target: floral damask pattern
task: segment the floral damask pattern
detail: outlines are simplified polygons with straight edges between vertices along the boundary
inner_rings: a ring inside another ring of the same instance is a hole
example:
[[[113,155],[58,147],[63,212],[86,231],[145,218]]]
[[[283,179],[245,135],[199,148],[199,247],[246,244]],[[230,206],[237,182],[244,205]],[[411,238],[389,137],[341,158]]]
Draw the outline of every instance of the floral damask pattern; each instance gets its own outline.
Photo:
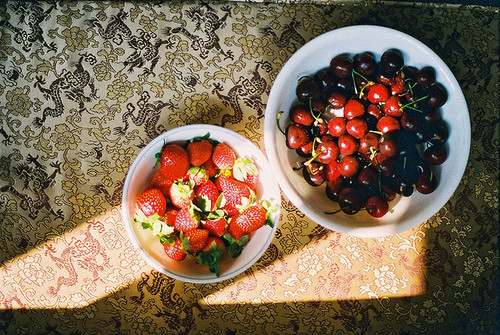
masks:
[[[369,1],[224,2],[121,2],[113,1],[31,2],[3,1],[0,8],[0,333],[14,334],[362,334],[452,333],[463,334],[492,334],[498,332],[498,157],[499,147],[498,8],[490,7]],[[214,284],[187,284],[153,271],[130,244],[121,218],[120,207],[124,177],[138,152],[158,134],[184,124],[203,123],[220,125],[233,129],[263,148],[263,118],[270,87],[286,60],[303,44],[325,31],[354,24],[375,24],[395,28],[418,38],[442,57],[460,82],[469,107],[472,130],[470,160],[462,182],[449,202],[433,217],[412,230],[396,235],[372,240],[331,232],[310,221],[283,196],[279,228],[269,248],[257,263],[238,277]]]

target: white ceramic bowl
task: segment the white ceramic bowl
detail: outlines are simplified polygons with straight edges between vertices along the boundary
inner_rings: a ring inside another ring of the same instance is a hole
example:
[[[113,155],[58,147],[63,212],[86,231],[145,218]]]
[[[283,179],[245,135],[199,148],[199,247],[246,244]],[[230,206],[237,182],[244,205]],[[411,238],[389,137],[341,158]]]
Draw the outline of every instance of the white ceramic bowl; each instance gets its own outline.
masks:
[[[315,38],[303,46],[289,59],[280,72],[271,89],[266,109],[264,127],[264,137],[266,153],[283,192],[295,206],[311,219],[326,228],[339,232],[362,237],[374,237],[390,235],[408,230],[424,222],[440,210],[450,198],[460,182],[467,163],[470,146],[470,121],[465,99],[457,80],[444,62],[429,48],[414,38],[398,31],[384,27],[363,25],[346,27],[334,30]],[[296,102],[296,83],[299,78],[313,74],[320,69],[328,67],[331,59],[338,54],[347,53],[352,55],[366,51],[372,51],[379,60],[382,53],[391,47],[402,51],[406,65],[418,67],[431,66],[436,70],[436,80],[445,86],[449,95],[446,103],[441,109],[444,120],[448,123],[450,132],[447,144],[449,148],[449,157],[436,171],[439,176],[439,184],[437,190],[427,196],[416,192],[410,197],[393,202],[393,211],[380,219],[373,218],[365,212],[354,215],[339,213],[333,215],[324,213],[339,207],[326,197],[324,185],[315,188],[308,185],[302,177],[301,173],[291,170],[297,161],[303,161],[294,152],[286,147],[284,135],[276,127],[276,117],[280,111],[284,112],[279,124],[284,130],[288,121],[288,112],[292,104]]]
[[[265,199],[279,207],[281,198],[278,184],[262,151],[249,140],[235,132],[221,127],[203,124],[204,125],[187,125],[167,131],[156,138],[141,151],[132,164],[126,178],[124,185],[122,203],[122,213],[127,232],[132,243],[148,264],[158,271],[179,280],[195,283],[210,283],[225,280],[237,275],[246,270],[260,258],[271,242],[277,229],[279,218],[279,210],[273,213],[271,218],[274,223],[274,227],[264,226],[255,232],[239,257],[233,258],[227,255],[221,263],[221,273],[219,277],[209,271],[207,266],[197,264],[193,261],[186,259],[180,262],[171,259],[166,256],[158,238],[133,221],[135,210],[135,200],[138,194],[144,190],[155,170],[155,154],[160,151],[165,143],[182,143],[187,140],[210,133],[210,138],[230,145],[240,157],[249,157],[253,159],[259,170],[259,182],[257,186],[257,195],[259,199]]]

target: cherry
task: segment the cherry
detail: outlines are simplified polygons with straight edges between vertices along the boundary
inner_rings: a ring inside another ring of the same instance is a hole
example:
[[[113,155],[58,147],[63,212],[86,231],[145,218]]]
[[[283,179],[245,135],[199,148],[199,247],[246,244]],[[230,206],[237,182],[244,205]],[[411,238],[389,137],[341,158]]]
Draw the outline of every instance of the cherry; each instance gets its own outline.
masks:
[[[378,120],[383,116],[383,113],[379,105],[375,104],[371,104],[367,106],[366,112],[367,114],[373,117],[373,119]]]
[[[373,152],[377,151],[379,148],[379,136],[376,134],[372,132],[367,132],[364,136],[360,138],[359,143],[358,152],[359,152],[363,154],[370,154]]]
[[[345,134],[346,133],[346,129],[347,119],[343,117],[335,117],[328,122],[328,130],[331,135],[335,137],[340,137],[340,136]]]
[[[395,117],[389,116],[383,116],[377,123],[376,127],[380,132],[385,133],[399,129],[400,129],[400,125],[399,121]]]
[[[381,153],[377,153],[372,159],[371,161],[373,166],[377,169],[379,173],[383,176],[389,177],[393,175],[395,170],[395,163],[393,159],[384,155]]]
[[[387,86],[390,88],[390,86],[394,84],[396,81],[396,77],[394,74],[378,73],[375,80],[376,82]]]
[[[306,166],[302,169],[303,171],[303,176],[307,183],[311,185],[312,186],[318,186],[322,184],[325,180],[326,178],[326,174],[322,164],[318,162],[313,161],[307,166]]]
[[[346,95],[343,92],[339,91],[334,91],[327,95],[327,101],[330,106],[335,109],[339,109],[343,108],[346,103],[347,99]]]
[[[396,77],[396,79],[395,83],[391,85],[391,95],[398,95],[403,93],[407,91],[408,88],[405,82],[405,77],[403,72],[399,72]]]
[[[388,184],[382,183],[380,189],[381,187],[381,194],[383,199],[387,201],[391,201],[395,199],[397,194]]]
[[[313,98],[317,98],[320,96],[320,92],[321,90],[319,86],[315,81],[310,78],[306,77],[303,77],[299,82],[296,89],[296,93],[298,100],[302,102],[306,102],[310,99]]]
[[[446,89],[440,84],[437,83],[433,85],[429,87],[428,86],[427,93],[428,97],[427,104],[429,107],[436,108],[442,107],[446,102],[448,98],[448,95]]]
[[[369,52],[364,52],[354,56],[354,69],[361,74],[365,76],[369,76],[373,74],[376,68],[376,62],[375,58],[373,54]]]
[[[373,186],[377,184],[378,180],[378,174],[376,170],[374,168],[370,167],[366,167],[360,171],[357,177],[357,181],[360,185],[365,186]]]
[[[290,111],[290,119],[295,123],[301,124],[305,126],[310,126],[314,121],[314,119],[311,113],[309,108],[302,104],[300,104],[292,107]]]
[[[339,154],[339,149],[337,145],[334,141],[330,140],[326,140],[319,144],[316,150],[319,154],[316,160],[324,164],[328,164],[334,161],[338,158]]]
[[[401,98],[397,95],[392,95],[392,96],[388,98],[384,105],[383,110],[385,114],[389,116],[400,117],[403,113],[403,105],[401,102]]]
[[[400,120],[401,128],[407,131],[412,132],[416,132],[420,126],[422,119],[422,115],[418,112],[414,110],[409,109],[404,112],[401,116]]]
[[[427,108],[423,113],[423,119],[425,123],[430,124],[438,121],[442,119],[441,115],[440,110],[436,108]]]
[[[436,73],[434,68],[430,66],[426,66],[419,70],[416,74],[416,80],[419,85],[425,88],[428,87],[436,82]]]
[[[328,69],[321,69],[314,75],[314,79],[319,85],[323,90],[328,90],[336,85],[337,80],[336,79],[332,72]]]
[[[298,149],[307,143],[309,139],[308,130],[302,125],[293,123],[289,125],[286,130],[286,136],[287,140],[286,142],[287,146],[291,149]]]
[[[391,97],[390,92],[387,86],[386,85],[377,83],[370,87],[368,93],[368,99],[372,104],[378,103],[385,102]]]
[[[390,74],[394,74],[398,72],[404,65],[404,59],[402,54],[400,50],[396,49],[388,49],[382,54],[380,62],[383,70],[387,73]]]
[[[373,196],[369,198],[368,198],[365,204],[366,211],[373,217],[378,218],[380,218],[384,216],[388,212],[389,208],[387,201],[383,199],[379,196]]]
[[[432,124],[429,128],[429,141],[433,144],[440,143],[442,144],[446,142],[449,136],[449,131],[447,126],[445,122],[444,121],[440,121]]]
[[[312,137],[319,137],[327,133],[328,129],[327,123],[322,119],[320,118],[314,122],[308,129],[309,132]]]
[[[342,54],[335,56],[330,62],[330,71],[336,76],[340,78],[345,78],[351,75],[351,74],[353,67],[353,62],[351,58],[348,54]]]
[[[343,189],[344,187],[344,183],[342,179],[343,178],[338,177],[328,181],[326,187],[326,193],[328,198],[333,201],[338,201],[338,197],[340,193]]]
[[[355,188],[349,187],[342,189],[338,195],[338,202],[342,211],[347,214],[352,215],[358,212],[362,207],[361,199],[358,192]]]
[[[351,100],[347,101],[344,107],[344,117],[348,119],[348,120],[357,117],[363,116],[365,113],[365,108],[363,104],[358,100],[354,99],[349,99]]]
[[[359,165],[358,161],[355,157],[351,156],[345,156],[340,159],[339,164],[339,170],[341,175],[345,177],[351,177],[355,175],[358,171],[359,169]]]
[[[403,179],[399,179],[398,182],[398,193],[406,197],[408,197],[412,195],[414,190],[413,184]]]
[[[364,119],[358,118],[353,118],[349,120],[348,120],[346,125],[346,129],[347,133],[354,137],[354,138],[359,139],[366,134],[368,130],[368,126],[366,121]]]
[[[296,150],[297,154],[302,157],[309,157],[312,151],[313,141],[309,141]]]
[[[338,145],[340,152],[341,155],[352,155],[358,148],[359,143],[358,142],[354,137],[348,134],[343,134],[345,135],[341,135],[338,139]]]
[[[437,180],[434,175],[425,173],[419,176],[415,186],[418,192],[424,194],[429,194],[433,192],[437,187]]]
[[[380,137],[379,144],[379,151],[385,156],[389,157],[393,157],[399,154],[400,152],[399,145],[396,139],[392,134],[396,132],[389,132],[384,134]]]
[[[441,165],[447,158],[447,151],[444,145],[444,144],[439,143],[429,146],[424,152],[424,159],[429,163],[432,165]]]
[[[326,179],[330,181],[331,180],[335,179],[341,176],[338,162],[335,160],[331,161],[333,162],[328,163],[325,167]]]

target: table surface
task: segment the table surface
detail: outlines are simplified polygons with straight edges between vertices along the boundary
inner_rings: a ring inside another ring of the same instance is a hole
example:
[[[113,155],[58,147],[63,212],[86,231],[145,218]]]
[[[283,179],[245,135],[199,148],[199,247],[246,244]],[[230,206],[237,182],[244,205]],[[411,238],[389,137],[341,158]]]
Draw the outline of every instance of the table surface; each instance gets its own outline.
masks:
[[[205,3],[163,2],[77,2],[0,3],[0,333],[15,334],[341,334],[378,334],[435,333],[494,334],[498,329],[498,157],[499,148],[498,7],[362,1],[283,4],[251,2]],[[153,270],[140,257],[127,238],[119,207],[126,172],[139,151],[161,132],[183,125],[198,123],[216,124],[237,131],[263,149],[263,117],[270,87],[286,60],[303,44],[327,30],[358,24],[375,24],[394,28],[418,38],[443,58],[460,83],[468,104],[472,130],[470,159],[462,181],[452,198],[435,216],[410,231],[380,239],[359,238],[328,231],[308,219],[283,196],[278,231],[262,259],[236,278],[213,284],[192,284],[174,280]]]

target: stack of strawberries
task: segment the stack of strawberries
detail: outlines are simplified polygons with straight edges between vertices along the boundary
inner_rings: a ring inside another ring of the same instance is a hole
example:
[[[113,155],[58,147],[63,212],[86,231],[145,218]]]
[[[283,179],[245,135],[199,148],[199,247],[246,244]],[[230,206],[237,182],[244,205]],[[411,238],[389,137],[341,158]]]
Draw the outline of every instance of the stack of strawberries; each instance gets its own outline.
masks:
[[[234,150],[226,144],[214,141],[207,135],[192,139],[183,146],[168,142],[157,155],[158,168],[146,189],[137,197],[135,221],[141,223],[144,229],[150,229],[163,245],[166,254],[174,260],[181,261],[188,256],[200,264],[207,265],[211,272],[220,275],[220,262],[226,253],[236,257],[241,253],[252,232],[267,224],[272,227],[273,223],[269,216],[278,208],[271,207],[269,201],[257,201],[256,188],[258,177],[258,170],[252,159],[237,156]]]

